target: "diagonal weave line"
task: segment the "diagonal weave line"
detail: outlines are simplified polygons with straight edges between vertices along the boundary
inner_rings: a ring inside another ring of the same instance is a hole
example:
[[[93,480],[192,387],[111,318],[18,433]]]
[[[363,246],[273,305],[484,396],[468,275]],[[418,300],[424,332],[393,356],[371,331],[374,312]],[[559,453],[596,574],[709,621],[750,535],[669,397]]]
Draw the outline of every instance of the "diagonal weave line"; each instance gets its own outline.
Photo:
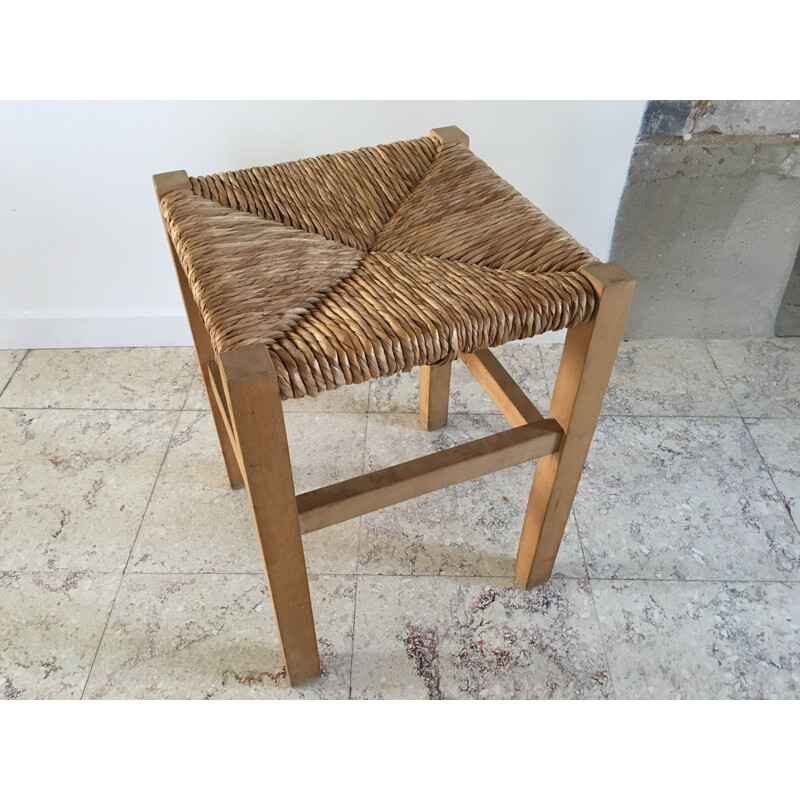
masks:
[[[257,342],[270,343],[286,331],[333,287],[357,267],[365,253],[318,236],[222,206],[194,195],[189,189],[172,191],[162,198],[161,205],[167,226],[206,327],[218,352]]]
[[[385,252],[409,252],[502,269],[513,269],[536,273],[573,271],[597,262],[591,254],[463,145],[447,144],[442,146],[433,165],[415,189],[405,199],[391,220],[373,242],[371,250]]]
[[[422,179],[432,165],[438,149],[437,143],[429,137],[421,138],[263,167],[259,167],[190,179],[193,191],[206,199],[305,231],[360,250],[367,250],[408,194]]]
[[[545,274],[493,270],[475,265],[406,253],[370,253],[354,271],[270,347],[284,397],[298,397],[412,369],[421,364],[442,363],[456,359],[462,352],[473,352],[586,321],[594,311],[595,295],[588,280],[581,273]]]

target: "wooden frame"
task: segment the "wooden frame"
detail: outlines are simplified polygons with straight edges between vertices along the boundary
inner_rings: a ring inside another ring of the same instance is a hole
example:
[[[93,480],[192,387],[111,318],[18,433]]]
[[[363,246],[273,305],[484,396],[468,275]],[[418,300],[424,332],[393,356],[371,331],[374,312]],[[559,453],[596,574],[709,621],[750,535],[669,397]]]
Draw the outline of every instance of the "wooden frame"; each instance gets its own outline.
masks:
[[[247,489],[287,674],[293,686],[318,678],[321,673],[301,535],[450,485],[534,459],[537,464],[518,551],[516,571],[520,583],[527,588],[549,579],[572,504],[614,362],[634,288],[634,278],[617,264],[604,264],[584,271],[596,292],[597,304],[591,320],[568,331],[549,414],[546,420],[489,351],[461,354],[461,358],[512,426],[510,430],[296,496],[276,373],[267,346],[255,344],[217,355],[165,224],[169,245],[230,483]],[[430,431],[447,423],[451,364],[421,366],[419,413],[424,427]],[[154,175],[157,196],[191,185],[185,171]],[[468,137],[452,126],[430,131],[442,141],[468,145]]]

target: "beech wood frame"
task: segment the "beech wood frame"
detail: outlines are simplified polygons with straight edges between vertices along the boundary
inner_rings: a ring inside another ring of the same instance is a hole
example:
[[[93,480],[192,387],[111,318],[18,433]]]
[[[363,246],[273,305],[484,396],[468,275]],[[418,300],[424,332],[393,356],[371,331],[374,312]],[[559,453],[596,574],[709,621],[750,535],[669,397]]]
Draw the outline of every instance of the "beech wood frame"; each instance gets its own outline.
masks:
[[[590,321],[568,329],[548,418],[544,418],[489,350],[459,356],[512,426],[510,430],[296,496],[276,372],[266,345],[255,344],[216,354],[167,229],[167,237],[231,487],[247,489],[287,674],[293,686],[317,679],[321,673],[301,535],[460,482],[538,458],[518,550],[515,575],[526,589],[544,582],[550,577],[598,418],[635,287],[634,278],[617,263],[602,264],[583,271],[592,284],[598,301]],[[451,363],[421,366],[419,413],[423,426],[429,431],[446,425]],[[157,199],[170,191],[191,186],[186,171],[154,175]],[[468,137],[456,127],[432,129],[431,136],[468,145]]]

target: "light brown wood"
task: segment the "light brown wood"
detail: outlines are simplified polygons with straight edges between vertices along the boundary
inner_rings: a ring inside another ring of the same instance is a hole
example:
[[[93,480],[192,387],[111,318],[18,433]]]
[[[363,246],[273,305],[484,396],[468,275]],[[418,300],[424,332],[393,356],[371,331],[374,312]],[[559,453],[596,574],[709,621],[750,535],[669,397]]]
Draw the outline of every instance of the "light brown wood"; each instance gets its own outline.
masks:
[[[485,437],[478,440],[299,495],[297,499],[301,530],[305,534],[333,524],[467,480],[548,455],[557,449],[562,435],[561,427],[553,420],[544,420]]]
[[[320,668],[315,630],[288,447],[277,377],[265,345],[254,344],[220,355],[218,361],[235,440],[238,444],[246,485],[259,542],[279,638],[289,679],[292,685],[298,685],[320,677]]]
[[[241,488],[244,484],[234,448],[219,409],[213,399],[211,379],[207,365],[215,359],[215,352],[210,338],[205,326],[168,230],[165,225],[165,231],[189,324],[204,385],[211,410],[230,484],[233,489]],[[170,191],[181,188],[191,188],[186,171],[176,171],[154,175],[153,180],[158,199]]]
[[[594,315],[590,321],[568,330],[557,377],[549,414],[560,423],[564,433],[559,449],[550,456],[537,462],[516,561],[516,575],[522,585],[529,587],[542,583],[550,577],[597,422],[635,288],[634,278],[617,263],[597,265],[584,271],[591,281],[598,299]]]
[[[420,367],[419,386],[419,417],[425,429],[431,431],[446,425],[448,414],[449,394],[451,371],[451,362],[446,364],[430,366],[424,365]]]
[[[229,440],[232,444],[232,450],[241,475],[245,471],[240,450],[232,423],[230,412],[227,405],[227,401],[218,364],[214,361],[203,365],[208,370],[211,393],[209,400],[212,406],[216,404],[220,418],[225,427]]]
[[[237,444],[231,424],[231,420],[230,413],[224,391],[222,378],[216,360],[208,362],[206,365],[210,373],[213,396],[217,403],[230,438],[234,445]]]
[[[188,175],[185,170],[178,170],[154,175],[153,180],[156,192],[157,198],[160,201],[163,196],[173,190],[191,187]]]
[[[542,420],[543,416],[492,353],[488,349],[474,353],[461,355],[460,357],[509,423],[515,427]],[[535,352],[532,347],[531,354]]]
[[[469,147],[469,136],[456,126],[443,126],[445,127],[435,128],[430,130],[430,135],[438,139],[445,144],[462,144]]]

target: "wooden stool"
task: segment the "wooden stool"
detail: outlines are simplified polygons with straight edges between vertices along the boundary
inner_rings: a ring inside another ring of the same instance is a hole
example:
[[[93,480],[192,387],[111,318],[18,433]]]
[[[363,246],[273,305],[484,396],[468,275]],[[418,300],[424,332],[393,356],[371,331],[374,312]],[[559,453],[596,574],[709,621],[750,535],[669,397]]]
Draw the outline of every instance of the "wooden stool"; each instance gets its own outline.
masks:
[[[545,582],[551,574],[599,413],[634,290],[634,278],[618,264],[602,264],[468,150],[468,137],[456,127],[433,129],[427,137],[266,167],[190,179],[184,171],[155,175],[156,192],[231,486],[247,488],[288,676],[293,686],[318,678],[320,667],[301,536],[362,514],[529,460],[538,459],[517,555],[516,576],[525,588]],[[420,367],[420,419],[429,431],[446,424],[451,361],[461,358],[512,426],[508,431],[296,496],[281,401]],[[549,414],[545,420],[488,348],[564,327],[568,329]]]

